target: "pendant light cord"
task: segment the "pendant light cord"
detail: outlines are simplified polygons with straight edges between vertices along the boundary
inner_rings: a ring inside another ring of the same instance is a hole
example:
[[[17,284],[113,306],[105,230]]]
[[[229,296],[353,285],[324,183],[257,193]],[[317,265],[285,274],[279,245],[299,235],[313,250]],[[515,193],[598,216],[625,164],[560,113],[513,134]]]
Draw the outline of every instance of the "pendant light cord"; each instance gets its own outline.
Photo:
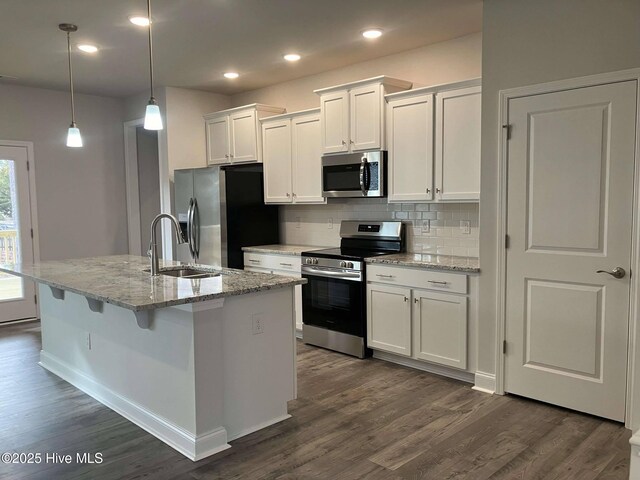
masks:
[[[70,37],[70,33],[71,32],[67,31],[67,36],[68,58],[69,79],[70,89],[71,108],[72,118],[72,127],[76,127],[75,118],[75,112],[74,95],[73,86],[72,65],[71,56]]]
[[[154,77],[153,72],[153,60],[152,37],[152,33],[151,10],[151,5],[150,7],[151,0],[147,0],[148,19],[149,23],[148,30],[149,55],[149,60],[150,82],[150,92],[151,100],[155,100],[154,97],[154,92],[153,81]]]

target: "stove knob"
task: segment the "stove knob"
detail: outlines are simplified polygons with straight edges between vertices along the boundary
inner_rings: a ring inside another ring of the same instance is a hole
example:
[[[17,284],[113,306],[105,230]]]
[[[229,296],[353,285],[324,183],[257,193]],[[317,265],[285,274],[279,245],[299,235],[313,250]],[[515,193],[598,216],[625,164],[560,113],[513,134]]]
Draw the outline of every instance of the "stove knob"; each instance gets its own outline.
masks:
[[[316,265],[318,264],[318,259],[316,258],[313,259],[313,264]]]
[[[347,266],[347,262],[343,261],[340,262],[340,267],[342,268],[346,268]]]
[[[347,268],[353,268],[354,266],[353,262],[347,262]]]
[[[306,258],[305,263],[308,264],[312,264],[313,262],[314,261],[310,258]]]

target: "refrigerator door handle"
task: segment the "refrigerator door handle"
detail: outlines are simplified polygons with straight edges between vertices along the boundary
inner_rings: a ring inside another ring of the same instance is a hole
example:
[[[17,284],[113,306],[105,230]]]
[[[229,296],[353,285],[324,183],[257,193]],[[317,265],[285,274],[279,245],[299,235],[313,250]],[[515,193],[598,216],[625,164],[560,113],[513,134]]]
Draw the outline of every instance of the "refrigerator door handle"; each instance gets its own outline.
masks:
[[[189,203],[189,207],[187,215],[187,238],[190,254],[193,260],[195,258],[195,253],[192,244],[192,232],[193,228],[192,224],[193,220],[193,215],[194,199],[190,197]]]
[[[199,258],[200,229],[199,222],[199,212],[198,203],[196,198],[193,199],[192,218],[192,228],[191,226],[193,241],[194,259],[196,262]]]

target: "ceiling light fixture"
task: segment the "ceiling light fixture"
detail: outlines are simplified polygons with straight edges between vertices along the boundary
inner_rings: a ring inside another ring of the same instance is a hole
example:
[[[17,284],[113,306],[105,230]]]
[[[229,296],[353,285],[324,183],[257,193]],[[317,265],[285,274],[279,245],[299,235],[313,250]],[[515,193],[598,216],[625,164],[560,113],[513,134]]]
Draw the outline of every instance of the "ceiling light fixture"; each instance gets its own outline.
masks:
[[[152,25],[148,24],[148,31],[149,57],[150,85],[150,98],[146,108],[144,123],[144,129],[149,130],[163,130],[163,123],[159,107],[154,96],[153,83],[154,79],[153,70],[152,30]],[[147,0],[147,11],[148,15],[147,18],[151,18],[151,11],[150,0]]]
[[[287,54],[283,57],[286,61],[293,62],[297,61],[301,59],[301,57],[299,54],[291,53],[292,54]]]
[[[59,29],[67,33],[68,63],[70,92],[71,106],[71,123],[68,132],[66,144],[67,147],[83,147],[82,137],[75,121],[74,95],[73,86],[73,81],[71,57],[70,33],[77,31],[78,27],[73,24],[61,23],[63,24],[59,24]]]
[[[235,79],[239,77],[239,74],[236,72],[226,72],[225,74],[224,72],[224,77],[228,79]]]
[[[86,53],[95,53],[99,50],[98,49],[96,46],[88,44],[80,44],[82,45],[78,45],[78,49]]]
[[[383,33],[381,29],[369,29],[362,32],[363,37],[364,37],[368,39],[374,39],[379,38],[382,34]]]
[[[139,15],[133,15],[128,17],[129,21],[133,24],[139,26],[143,26],[145,27],[149,25],[149,18],[151,17],[146,17]]]

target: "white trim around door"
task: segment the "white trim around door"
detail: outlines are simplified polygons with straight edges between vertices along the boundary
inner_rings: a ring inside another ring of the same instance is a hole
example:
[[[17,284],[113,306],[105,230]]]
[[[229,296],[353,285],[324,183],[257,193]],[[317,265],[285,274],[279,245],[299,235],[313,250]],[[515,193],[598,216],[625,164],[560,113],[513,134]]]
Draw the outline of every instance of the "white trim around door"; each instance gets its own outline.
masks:
[[[495,393],[504,394],[505,356],[503,352],[503,343],[505,339],[506,313],[506,249],[505,242],[507,229],[507,142],[509,133],[507,126],[509,100],[521,97],[562,91],[586,87],[633,80],[637,81],[636,100],[637,104],[635,157],[634,204],[633,233],[631,259],[632,272],[640,272],[640,170],[638,163],[640,156],[640,69],[626,70],[503,90],[499,91],[499,158],[498,171],[499,179],[497,191],[498,196],[497,255],[496,267],[497,275],[497,305],[495,351]],[[631,303],[630,308],[626,411],[625,425],[636,431],[640,426],[640,286],[636,274],[631,276]]]

